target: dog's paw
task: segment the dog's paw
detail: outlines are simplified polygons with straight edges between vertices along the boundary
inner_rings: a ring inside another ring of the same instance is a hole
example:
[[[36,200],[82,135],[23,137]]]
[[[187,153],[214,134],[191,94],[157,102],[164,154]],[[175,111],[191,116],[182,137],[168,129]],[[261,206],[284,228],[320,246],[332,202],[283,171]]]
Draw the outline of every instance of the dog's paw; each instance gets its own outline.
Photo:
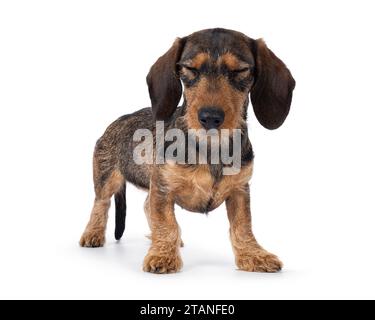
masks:
[[[143,267],[143,271],[148,272],[161,274],[170,273],[175,273],[182,269],[182,261],[181,257],[177,254],[165,255],[158,255],[154,253],[148,253],[144,260]]]
[[[85,231],[82,236],[79,243],[81,247],[87,247],[92,248],[101,247],[104,245],[105,241],[105,236],[104,232],[92,231]]]
[[[256,251],[243,254],[236,256],[236,263],[239,269],[244,271],[253,272],[277,272],[281,270],[283,265],[276,255],[270,253],[266,251]]]

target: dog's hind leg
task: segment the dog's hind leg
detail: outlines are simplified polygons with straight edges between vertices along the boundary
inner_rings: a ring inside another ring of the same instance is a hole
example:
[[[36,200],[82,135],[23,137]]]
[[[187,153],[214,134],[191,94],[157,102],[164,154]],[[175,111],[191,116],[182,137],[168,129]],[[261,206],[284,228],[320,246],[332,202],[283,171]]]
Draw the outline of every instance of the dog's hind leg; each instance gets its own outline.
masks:
[[[90,219],[84,232],[80,240],[80,245],[83,247],[100,247],[104,245],[105,239],[105,233],[108,217],[108,212],[110,205],[111,197],[115,194],[117,195],[124,190],[125,182],[124,177],[118,169],[103,170],[103,166],[98,165],[98,161],[94,157],[94,175],[95,191],[96,195],[93,208],[91,214]]]

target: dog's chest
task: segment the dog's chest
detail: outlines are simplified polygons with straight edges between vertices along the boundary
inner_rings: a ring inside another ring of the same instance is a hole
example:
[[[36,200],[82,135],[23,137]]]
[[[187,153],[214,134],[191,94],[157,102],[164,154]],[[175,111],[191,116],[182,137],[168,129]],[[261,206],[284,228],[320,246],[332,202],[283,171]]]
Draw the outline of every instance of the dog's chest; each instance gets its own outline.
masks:
[[[173,164],[167,164],[162,168],[163,180],[167,187],[169,192],[173,194],[177,204],[185,209],[196,212],[208,212],[218,207],[237,188],[242,188],[248,182],[251,177],[252,169],[252,164],[242,168],[238,174],[234,175],[223,176],[219,181],[215,180],[208,165],[189,166],[185,166]]]

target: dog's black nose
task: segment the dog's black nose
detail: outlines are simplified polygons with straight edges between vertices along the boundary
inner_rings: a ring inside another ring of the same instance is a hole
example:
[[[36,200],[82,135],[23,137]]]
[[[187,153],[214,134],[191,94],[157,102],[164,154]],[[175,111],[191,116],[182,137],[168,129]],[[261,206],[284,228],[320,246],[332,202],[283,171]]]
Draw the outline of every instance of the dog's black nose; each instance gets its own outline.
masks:
[[[199,121],[204,128],[208,130],[209,129],[216,129],[223,123],[225,115],[224,111],[217,107],[204,107],[200,109],[198,113],[198,117]]]

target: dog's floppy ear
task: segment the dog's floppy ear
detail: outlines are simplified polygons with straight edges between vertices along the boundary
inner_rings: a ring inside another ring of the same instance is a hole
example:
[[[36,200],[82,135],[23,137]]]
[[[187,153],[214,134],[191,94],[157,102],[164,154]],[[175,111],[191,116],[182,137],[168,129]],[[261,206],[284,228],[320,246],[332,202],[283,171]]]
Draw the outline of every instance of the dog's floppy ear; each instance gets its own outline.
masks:
[[[286,118],[289,112],[292,99],[292,93],[295,86],[295,82],[290,72],[283,62],[268,48],[262,38],[253,42],[253,49],[256,63],[255,70],[255,82],[251,90],[251,100],[255,114],[259,122],[267,129],[275,129],[281,126]]]
[[[152,105],[152,111],[154,120],[167,120],[175,111],[182,95],[182,86],[177,74],[176,65],[180,58],[184,46],[185,40],[184,38],[177,38],[170,49],[156,61],[150,70],[146,78],[150,97]]]

